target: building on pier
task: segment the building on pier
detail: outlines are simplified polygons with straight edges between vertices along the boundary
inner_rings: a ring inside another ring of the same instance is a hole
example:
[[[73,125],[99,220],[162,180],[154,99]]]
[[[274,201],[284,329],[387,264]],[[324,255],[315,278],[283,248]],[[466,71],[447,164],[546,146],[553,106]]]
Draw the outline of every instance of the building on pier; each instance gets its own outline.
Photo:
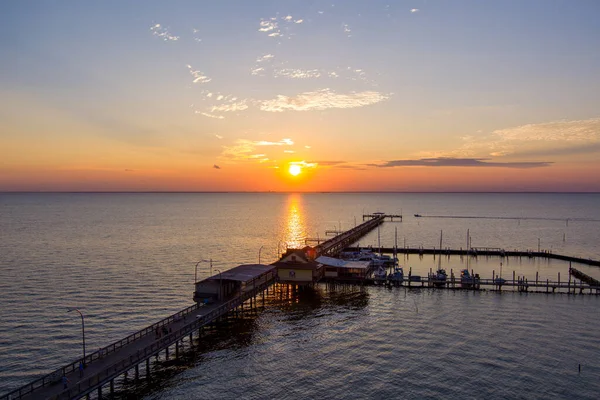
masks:
[[[307,246],[303,249],[290,249],[283,255],[281,259],[274,264],[277,269],[277,276],[280,283],[303,285],[312,284],[317,282],[323,277],[324,269],[323,265],[311,259],[311,248]]]
[[[226,300],[250,290],[273,279],[276,273],[274,265],[252,264],[240,265],[234,268],[212,276],[195,284],[194,302],[207,304],[222,300]]]
[[[354,280],[364,280],[367,276],[371,265],[371,261],[350,261],[326,256],[322,256],[316,259],[317,262],[325,266],[324,277],[331,279]]]

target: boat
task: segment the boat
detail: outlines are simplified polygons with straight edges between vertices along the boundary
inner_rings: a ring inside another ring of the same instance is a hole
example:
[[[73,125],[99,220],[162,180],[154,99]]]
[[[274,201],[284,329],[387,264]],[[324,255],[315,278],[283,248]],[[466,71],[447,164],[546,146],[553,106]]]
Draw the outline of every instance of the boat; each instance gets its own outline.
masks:
[[[403,268],[401,267],[395,267],[394,272],[389,274],[388,277],[389,282],[392,284],[398,285],[402,284],[402,283],[404,279]]]
[[[473,286],[474,282],[474,277],[470,274],[468,269],[463,269],[460,276],[461,280],[461,287],[467,288],[471,288]]]
[[[441,268],[442,246],[442,237],[443,233],[441,230],[440,239],[440,252],[438,262],[438,268],[432,277],[433,279],[433,284],[436,286],[441,287],[445,286],[447,278],[447,274],[445,270]]]
[[[382,266],[378,266],[373,273],[374,282],[377,283],[385,283],[387,276],[386,269]]]
[[[418,218],[423,216],[420,214],[413,214],[415,215],[413,216]]]

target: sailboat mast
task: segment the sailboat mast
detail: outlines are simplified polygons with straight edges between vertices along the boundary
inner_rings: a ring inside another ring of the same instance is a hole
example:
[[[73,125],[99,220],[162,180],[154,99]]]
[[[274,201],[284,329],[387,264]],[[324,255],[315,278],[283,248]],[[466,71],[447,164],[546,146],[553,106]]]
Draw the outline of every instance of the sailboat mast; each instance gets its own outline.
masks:
[[[443,232],[441,229],[440,238],[440,245],[439,250],[440,250],[439,254],[438,267],[438,272],[441,268],[441,264],[442,250],[442,242]]]

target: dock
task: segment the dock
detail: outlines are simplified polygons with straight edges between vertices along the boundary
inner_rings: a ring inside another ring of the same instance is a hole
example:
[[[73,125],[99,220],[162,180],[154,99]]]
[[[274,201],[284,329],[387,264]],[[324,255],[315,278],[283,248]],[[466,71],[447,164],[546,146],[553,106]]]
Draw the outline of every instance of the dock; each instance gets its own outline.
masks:
[[[583,264],[593,266],[600,266],[600,261],[596,260],[557,254],[547,251],[515,250],[506,250],[499,248],[486,248],[454,249],[445,248],[440,251],[440,249],[432,248],[387,247],[372,248],[372,250],[386,254],[429,255],[454,255],[467,256],[467,255],[476,256],[520,257],[553,259]],[[358,251],[358,248],[350,248],[346,249],[350,251]]]
[[[121,376],[127,376],[131,370],[135,380],[140,379],[140,366],[145,369],[148,379],[150,375],[150,359],[163,353],[168,360],[170,352],[177,357],[186,338],[192,347],[194,335],[200,337],[204,328],[213,324],[230,312],[243,312],[245,305],[251,307],[256,306],[257,296],[267,294],[270,287],[278,281],[277,268],[274,264],[269,265],[253,264],[239,266],[195,283],[194,298],[195,304],[122,339],[57,369],[21,387],[1,396],[0,400],[33,399],[49,399],[53,400],[78,399],[96,392],[99,399],[108,394],[111,398],[115,393],[115,379]],[[336,236],[322,242],[313,248],[299,249],[312,259],[322,255],[338,253],[384,222],[385,214],[379,214],[359,225]],[[79,365],[81,361],[85,366],[83,376],[80,378]],[[67,388],[63,388],[62,379],[64,375],[68,380]]]
[[[524,292],[582,294],[600,295],[600,281],[570,267],[568,280],[561,282],[559,273],[557,281],[539,280],[537,273],[535,280],[514,276],[509,280],[494,276],[484,279],[473,273],[474,280],[469,283],[461,283],[460,277],[456,278],[453,270],[445,281],[437,281],[431,273],[426,276],[413,276],[411,269],[401,281],[388,279],[373,279],[366,266],[362,274],[359,264],[348,268],[359,272],[353,275],[350,271],[335,278],[322,273],[326,268],[315,259],[322,257],[333,257],[345,250],[353,250],[350,246],[388,219],[401,219],[402,215],[363,214],[364,223],[326,240],[317,239],[317,246],[300,249],[288,249],[279,260],[270,265],[256,264],[241,265],[196,282],[193,297],[195,304],[109,345],[57,369],[7,394],[0,396],[0,400],[31,399],[78,399],[96,392],[99,399],[115,393],[115,379],[131,374],[135,380],[139,379],[142,371],[150,378],[150,359],[163,354],[166,360],[172,353],[177,358],[186,341],[188,346],[192,348],[194,336],[201,337],[205,328],[215,324],[229,312],[243,313],[244,309],[256,307],[258,297],[266,295],[273,284],[298,286],[322,282],[330,284],[381,285],[411,289],[430,288],[434,289],[463,290],[515,291]],[[600,261],[591,260],[538,251],[508,251],[498,248],[438,249],[384,247],[378,250],[382,253],[397,254],[521,257],[536,257],[556,259],[590,265],[600,266]],[[85,365],[84,374],[80,377],[79,366],[81,361]],[[62,383],[63,375],[69,382],[65,389]]]

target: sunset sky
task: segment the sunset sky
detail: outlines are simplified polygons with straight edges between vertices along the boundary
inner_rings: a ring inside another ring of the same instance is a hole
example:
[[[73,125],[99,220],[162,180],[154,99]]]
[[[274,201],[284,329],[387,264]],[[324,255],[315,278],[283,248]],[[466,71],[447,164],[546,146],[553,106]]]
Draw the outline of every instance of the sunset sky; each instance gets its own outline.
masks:
[[[276,1],[5,1],[0,3],[0,191],[600,191],[600,0],[548,0]]]

